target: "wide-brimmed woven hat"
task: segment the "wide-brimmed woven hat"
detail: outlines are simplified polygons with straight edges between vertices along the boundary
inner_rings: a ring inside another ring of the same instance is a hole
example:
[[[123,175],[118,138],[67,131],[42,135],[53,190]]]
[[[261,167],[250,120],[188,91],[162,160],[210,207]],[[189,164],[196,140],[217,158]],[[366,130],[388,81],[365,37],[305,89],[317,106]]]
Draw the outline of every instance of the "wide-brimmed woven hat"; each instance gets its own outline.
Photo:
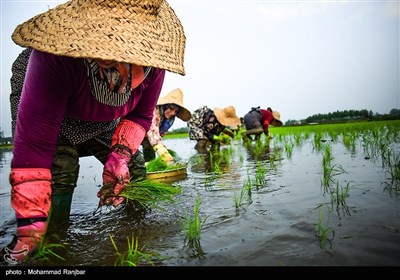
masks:
[[[280,113],[277,111],[273,111],[272,113],[274,118],[274,122],[275,121],[273,125],[275,124],[275,126],[282,126],[282,121],[280,119]]]
[[[184,63],[184,55],[186,38],[180,21],[171,7],[165,0],[71,0],[67,2],[36,16],[17,26],[12,35],[13,42],[23,47],[30,47],[40,51],[63,56],[109,60],[164,69],[180,74],[185,76]]]
[[[238,128],[236,127],[240,125],[240,119],[236,114],[235,108],[232,106],[228,106],[223,109],[217,108],[213,109],[215,115],[218,120],[222,125],[227,126],[234,128]]]
[[[176,88],[163,97],[160,97],[158,100],[157,105],[172,104],[170,103],[180,106],[180,109],[177,115],[177,117],[186,122],[191,118],[191,114],[189,110],[184,107],[183,102],[183,93],[180,88]]]

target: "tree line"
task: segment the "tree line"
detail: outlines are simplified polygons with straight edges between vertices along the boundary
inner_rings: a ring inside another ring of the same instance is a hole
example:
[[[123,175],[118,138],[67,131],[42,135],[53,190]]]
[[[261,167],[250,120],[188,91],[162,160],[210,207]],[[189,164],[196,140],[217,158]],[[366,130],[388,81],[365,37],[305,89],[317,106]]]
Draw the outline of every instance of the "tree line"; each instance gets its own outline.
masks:
[[[384,114],[374,113],[370,110],[365,109],[359,110],[347,110],[332,112],[324,114],[318,114],[312,115],[302,120],[288,120],[285,124],[286,126],[293,125],[305,124],[322,123],[335,123],[356,121],[391,120],[396,119],[400,119],[400,109],[394,108],[390,110],[389,114]]]
[[[318,114],[312,115],[302,120],[289,120],[285,122],[285,126],[310,124],[317,123],[335,123],[355,121],[360,121],[367,120],[365,121],[380,120],[387,120],[400,119],[400,109],[392,108],[388,114],[384,114],[374,113],[370,110],[365,109],[359,110],[347,110],[339,111],[323,114]],[[4,133],[0,128],[0,144],[12,143],[12,137],[4,137]],[[187,133],[189,128],[186,127],[171,130],[170,134],[174,134]]]

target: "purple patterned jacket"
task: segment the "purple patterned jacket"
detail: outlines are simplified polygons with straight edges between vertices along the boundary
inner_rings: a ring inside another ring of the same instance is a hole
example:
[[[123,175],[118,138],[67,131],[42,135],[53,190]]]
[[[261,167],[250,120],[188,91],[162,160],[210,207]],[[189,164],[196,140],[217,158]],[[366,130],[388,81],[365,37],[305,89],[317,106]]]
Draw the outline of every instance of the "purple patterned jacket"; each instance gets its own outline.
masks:
[[[11,168],[51,168],[56,145],[64,118],[80,121],[97,122],[111,122],[123,117],[141,125],[147,132],[150,127],[155,106],[160,94],[165,75],[165,70],[159,69],[153,69],[140,86],[132,90],[128,99],[123,105],[115,106],[103,104],[97,100],[91,90],[87,67],[85,67],[84,59],[59,56],[32,50],[19,103],[16,129],[14,139],[13,156]]]

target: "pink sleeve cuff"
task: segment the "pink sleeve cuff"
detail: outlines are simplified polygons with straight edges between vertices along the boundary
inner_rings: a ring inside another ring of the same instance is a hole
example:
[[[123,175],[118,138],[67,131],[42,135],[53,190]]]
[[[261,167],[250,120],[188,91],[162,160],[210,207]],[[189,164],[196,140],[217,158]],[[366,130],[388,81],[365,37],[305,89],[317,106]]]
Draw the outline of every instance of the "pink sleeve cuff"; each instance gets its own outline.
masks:
[[[133,155],[137,151],[143,140],[145,136],[146,132],[144,128],[138,124],[130,120],[124,119],[118,125],[113,135],[112,142],[112,146],[117,144],[125,146],[129,148]]]

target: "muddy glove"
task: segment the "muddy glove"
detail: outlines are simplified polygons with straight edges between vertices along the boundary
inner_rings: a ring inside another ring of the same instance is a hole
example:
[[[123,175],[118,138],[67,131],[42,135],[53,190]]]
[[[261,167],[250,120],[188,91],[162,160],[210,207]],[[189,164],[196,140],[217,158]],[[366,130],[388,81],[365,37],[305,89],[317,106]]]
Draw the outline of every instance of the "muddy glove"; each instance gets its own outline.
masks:
[[[172,162],[174,159],[167,149],[164,144],[160,142],[154,146],[153,147],[154,151],[160,156],[162,160],[168,163],[168,162]]]
[[[12,265],[22,261],[28,256],[32,255],[46,233],[47,229],[47,219],[50,211],[51,201],[51,173],[49,169],[39,168],[12,168],[9,179],[12,187],[11,196],[11,204],[15,211],[17,223],[17,234],[9,245],[2,249],[2,258]]]
[[[115,208],[124,201],[124,198],[117,196],[130,181],[130,176],[128,164],[132,156],[137,150],[144,138],[146,132],[143,127],[129,120],[122,120],[118,125],[114,133],[112,140],[112,148],[107,161],[104,166],[103,173],[103,186],[97,195],[100,199],[99,206],[112,204]]]
[[[223,144],[229,144],[231,139],[228,135],[221,133],[219,136],[215,135],[213,137],[213,141],[222,143]]]

